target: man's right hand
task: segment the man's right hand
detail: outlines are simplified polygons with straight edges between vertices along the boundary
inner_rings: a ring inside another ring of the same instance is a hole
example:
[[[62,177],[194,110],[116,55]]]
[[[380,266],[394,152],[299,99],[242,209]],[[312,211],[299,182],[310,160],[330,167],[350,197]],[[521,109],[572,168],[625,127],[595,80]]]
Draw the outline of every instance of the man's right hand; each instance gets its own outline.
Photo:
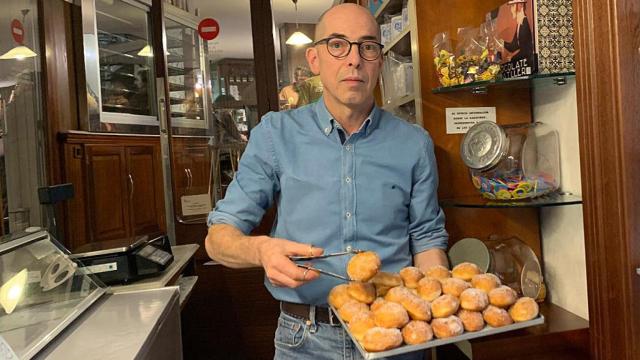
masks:
[[[323,253],[323,249],[315,247],[309,244],[301,243],[279,238],[273,238],[266,236],[261,236],[259,248],[258,250],[260,262],[264,269],[267,277],[274,286],[295,288],[318,278],[320,273],[298,267],[294,262],[289,259],[290,256],[318,256]]]

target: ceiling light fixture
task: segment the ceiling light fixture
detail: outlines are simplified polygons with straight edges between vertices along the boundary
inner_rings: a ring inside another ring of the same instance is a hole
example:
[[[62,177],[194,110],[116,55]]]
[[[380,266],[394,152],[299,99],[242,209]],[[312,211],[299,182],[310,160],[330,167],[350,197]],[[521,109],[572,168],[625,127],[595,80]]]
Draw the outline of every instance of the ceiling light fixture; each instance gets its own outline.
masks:
[[[298,17],[297,0],[292,0],[293,4],[294,2],[295,9],[296,31],[286,40],[286,44],[289,45],[299,46],[309,44],[313,41],[306,35],[298,30],[299,26],[298,21]]]
[[[37,54],[28,47],[21,43],[19,44],[2,55],[0,56],[0,60],[11,60],[9,59],[23,60],[23,59],[37,56]],[[22,23],[23,27],[25,23],[25,16],[29,13],[30,9],[25,9],[21,10],[23,16]]]

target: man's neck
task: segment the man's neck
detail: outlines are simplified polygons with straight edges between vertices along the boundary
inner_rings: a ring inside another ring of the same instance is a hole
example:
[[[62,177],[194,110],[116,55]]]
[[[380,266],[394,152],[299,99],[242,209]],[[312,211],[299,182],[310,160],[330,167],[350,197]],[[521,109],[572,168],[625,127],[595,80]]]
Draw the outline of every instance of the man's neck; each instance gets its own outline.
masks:
[[[325,97],[324,99],[327,109],[336,121],[341,125],[345,132],[349,135],[359,130],[362,125],[372,110],[374,103],[373,99],[371,99],[370,103],[365,105],[354,107],[350,107],[339,103],[329,97]]]

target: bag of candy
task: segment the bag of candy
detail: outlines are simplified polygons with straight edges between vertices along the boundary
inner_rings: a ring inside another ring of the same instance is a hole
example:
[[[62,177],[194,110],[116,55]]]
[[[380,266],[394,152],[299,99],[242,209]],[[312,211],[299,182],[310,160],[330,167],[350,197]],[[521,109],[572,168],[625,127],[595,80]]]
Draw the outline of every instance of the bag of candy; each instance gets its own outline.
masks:
[[[477,41],[479,28],[466,27],[458,29],[458,44],[456,48],[456,72],[458,79],[458,83],[463,84],[469,83],[475,81],[480,68],[480,60],[483,50],[482,46]]]
[[[458,85],[458,80],[456,75],[455,58],[452,48],[450,37],[448,32],[443,32],[435,35],[435,36],[432,42],[433,48],[433,53],[435,70],[438,77],[439,81],[442,86],[449,86]]]

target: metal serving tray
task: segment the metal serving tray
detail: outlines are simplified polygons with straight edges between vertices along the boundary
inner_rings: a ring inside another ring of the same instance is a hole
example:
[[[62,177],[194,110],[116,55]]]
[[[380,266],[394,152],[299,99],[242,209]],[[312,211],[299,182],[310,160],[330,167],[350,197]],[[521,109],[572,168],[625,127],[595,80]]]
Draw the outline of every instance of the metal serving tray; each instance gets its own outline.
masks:
[[[434,347],[452,343],[456,343],[462,341],[492,335],[539,325],[544,323],[544,316],[540,315],[536,318],[525,322],[521,322],[497,328],[486,325],[484,329],[476,332],[465,332],[461,335],[449,338],[441,339],[435,338],[425,343],[414,345],[402,345],[391,350],[379,352],[369,352],[364,349],[349,330],[347,325],[341,318],[335,308],[331,305],[331,309],[342,325],[352,340],[364,359],[378,359],[407,353],[427,349]]]

